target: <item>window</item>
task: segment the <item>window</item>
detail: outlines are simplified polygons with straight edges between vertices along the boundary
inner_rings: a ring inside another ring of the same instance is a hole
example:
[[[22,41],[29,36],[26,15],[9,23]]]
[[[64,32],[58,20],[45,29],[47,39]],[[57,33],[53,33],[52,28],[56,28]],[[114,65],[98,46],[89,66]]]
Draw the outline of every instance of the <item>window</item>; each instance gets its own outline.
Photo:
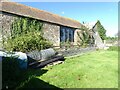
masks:
[[[60,29],[60,42],[66,42],[67,40],[71,42],[74,42],[74,29],[72,28],[65,27],[61,26]]]

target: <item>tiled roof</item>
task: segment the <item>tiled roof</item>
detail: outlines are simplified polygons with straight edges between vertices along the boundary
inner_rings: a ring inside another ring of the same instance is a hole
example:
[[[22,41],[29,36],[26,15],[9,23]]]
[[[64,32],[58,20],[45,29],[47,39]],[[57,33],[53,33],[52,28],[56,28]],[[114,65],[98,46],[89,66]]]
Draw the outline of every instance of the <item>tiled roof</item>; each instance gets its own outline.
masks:
[[[79,28],[83,25],[77,21],[63,17],[55,14],[53,14],[49,12],[41,10],[27,6],[14,2],[2,2],[2,11],[15,14],[17,15],[26,16],[24,17],[29,17],[44,21],[53,23],[65,26],[76,28]]]

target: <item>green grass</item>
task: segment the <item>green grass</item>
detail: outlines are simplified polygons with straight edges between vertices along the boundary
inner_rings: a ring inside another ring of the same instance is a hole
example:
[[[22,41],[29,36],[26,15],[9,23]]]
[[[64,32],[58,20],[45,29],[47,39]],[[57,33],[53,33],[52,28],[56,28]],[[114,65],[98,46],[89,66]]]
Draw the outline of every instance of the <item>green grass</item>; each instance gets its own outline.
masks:
[[[59,65],[51,66],[41,69],[44,70],[48,70],[47,72],[41,75],[37,75],[27,81],[22,83],[20,87],[24,88],[25,87],[29,88],[34,87],[39,87],[37,88],[44,87],[49,87],[50,85],[61,88],[117,88],[118,86],[118,52],[116,51],[93,51],[95,52],[90,52],[79,56],[73,57],[67,57],[64,63]],[[41,70],[39,69],[36,71],[38,72]]]

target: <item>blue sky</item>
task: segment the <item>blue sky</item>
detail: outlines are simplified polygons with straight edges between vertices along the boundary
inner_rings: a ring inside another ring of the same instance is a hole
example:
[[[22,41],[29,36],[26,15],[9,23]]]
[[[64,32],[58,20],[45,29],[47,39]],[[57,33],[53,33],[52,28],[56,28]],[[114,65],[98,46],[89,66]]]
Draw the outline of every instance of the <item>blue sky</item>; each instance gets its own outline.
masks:
[[[118,31],[118,3],[116,2],[19,2],[19,3],[36,8],[50,12],[55,13],[53,14],[58,14],[58,15],[74,19],[80,22],[81,24],[84,20],[84,22],[93,22],[99,20],[101,21],[101,23],[107,31],[107,36],[114,36]]]

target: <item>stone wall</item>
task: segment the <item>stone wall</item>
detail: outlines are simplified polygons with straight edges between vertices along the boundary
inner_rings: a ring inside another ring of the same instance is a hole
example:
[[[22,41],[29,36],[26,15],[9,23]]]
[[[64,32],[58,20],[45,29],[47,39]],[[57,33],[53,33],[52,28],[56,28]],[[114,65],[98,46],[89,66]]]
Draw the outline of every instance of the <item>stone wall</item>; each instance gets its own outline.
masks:
[[[0,11],[0,50],[2,47],[2,13]]]
[[[80,43],[81,42],[82,42],[79,37],[77,33],[79,33],[80,37],[82,35],[81,32],[81,30],[77,29],[76,28],[74,35],[74,45],[79,45]]]
[[[44,36],[43,34],[44,38],[45,38],[51,42],[52,42],[54,46],[59,46],[60,44],[60,33],[59,29],[60,31],[60,26],[58,26],[58,25],[45,22],[43,22],[43,30]],[[0,41],[2,42],[2,38],[6,39],[6,38],[11,36],[11,25],[15,18],[16,19],[20,17],[21,17],[23,16],[18,16],[13,14],[2,12],[1,16],[0,25],[1,23],[0,34]],[[2,44],[1,42],[0,44],[0,48],[2,48]]]
[[[43,29],[44,37],[48,40],[52,42],[54,46],[59,46],[60,44],[60,26],[54,24],[48,23],[44,23],[43,25]]]
[[[2,12],[2,37],[5,39],[11,36],[11,27],[12,23],[14,20],[15,19],[18,17],[15,15],[14,15],[7,13]]]
[[[95,40],[95,46],[100,49],[103,49],[104,48],[104,44],[98,32],[97,25],[93,28],[93,31],[96,33],[93,33],[93,36]]]
[[[16,17],[18,16],[7,13],[1,12],[1,16],[0,23],[1,24],[0,31],[0,48],[4,47],[3,46],[3,37],[4,39],[5,40],[9,37],[11,36],[11,25],[15,18],[18,18]]]

